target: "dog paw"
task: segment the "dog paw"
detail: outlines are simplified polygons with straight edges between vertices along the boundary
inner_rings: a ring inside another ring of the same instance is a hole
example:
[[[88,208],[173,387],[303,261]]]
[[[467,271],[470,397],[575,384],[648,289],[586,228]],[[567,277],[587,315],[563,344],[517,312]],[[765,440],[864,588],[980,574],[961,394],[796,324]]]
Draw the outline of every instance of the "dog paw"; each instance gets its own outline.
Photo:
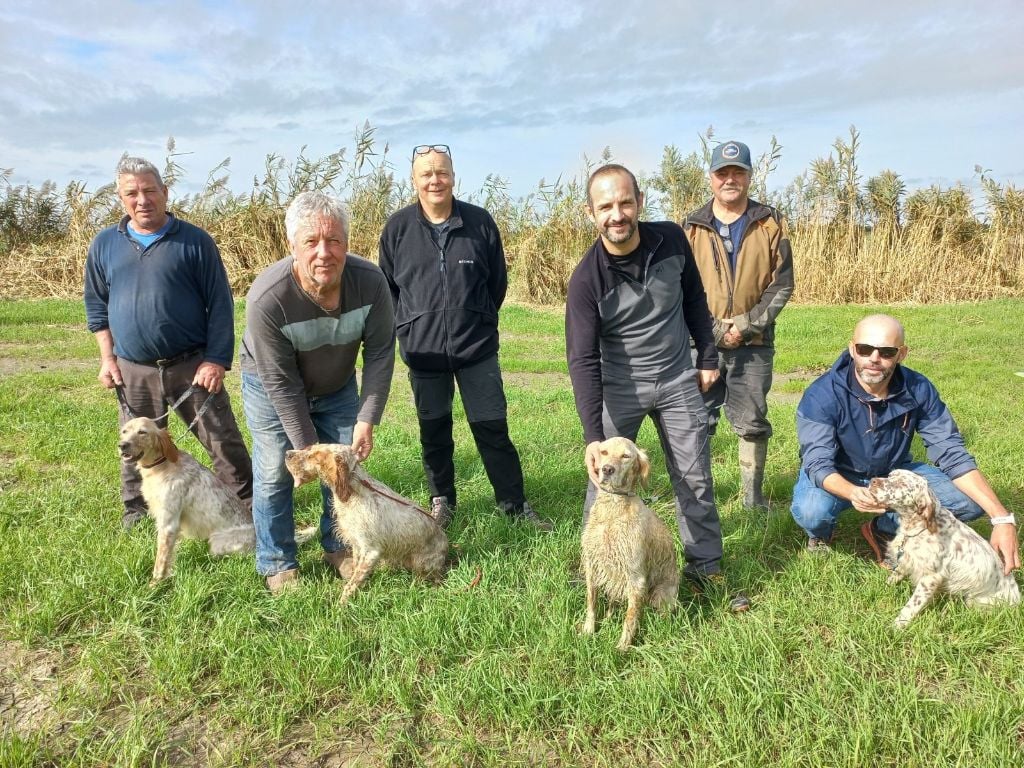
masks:
[[[893,627],[895,630],[900,631],[904,630],[910,624],[909,620],[899,618],[894,621]]]
[[[147,587],[151,589],[155,588],[159,586],[165,582],[165,578],[153,578],[149,580]]]
[[[586,620],[581,626],[579,632],[582,635],[594,635],[596,626],[594,620]]]
[[[621,653],[624,653],[629,651],[631,647],[631,643],[625,643],[621,642],[616,645],[616,650]]]

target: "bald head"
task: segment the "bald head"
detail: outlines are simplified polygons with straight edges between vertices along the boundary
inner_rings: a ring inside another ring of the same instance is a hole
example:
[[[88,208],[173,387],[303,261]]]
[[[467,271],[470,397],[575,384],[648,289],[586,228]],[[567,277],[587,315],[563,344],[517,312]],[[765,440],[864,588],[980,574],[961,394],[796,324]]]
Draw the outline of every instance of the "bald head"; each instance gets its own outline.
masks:
[[[883,314],[876,314],[865,317],[856,325],[853,336],[853,343],[870,344],[874,346],[882,346],[903,347],[905,340],[905,333],[902,324],[894,317]]]

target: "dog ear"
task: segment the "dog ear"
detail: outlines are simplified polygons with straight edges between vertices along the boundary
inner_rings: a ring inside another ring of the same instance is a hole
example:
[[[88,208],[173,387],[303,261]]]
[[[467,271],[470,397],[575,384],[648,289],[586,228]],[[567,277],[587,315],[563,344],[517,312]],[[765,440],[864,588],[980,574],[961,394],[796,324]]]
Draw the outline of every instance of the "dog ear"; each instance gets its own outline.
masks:
[[[937,524],[935,518],[939,502],[936,496],[930,487],[925,487],[923,491],[921,500],[918,506],[918,513],[925,522],[927,528],[931,533],[935,533],[937,529]]]
[[[637,464],[639,475],[639,483],[645,489],[649,487],[650,469],[650,462],[646,452],[637,447]]]
[[[172,463],[177,463],[179,456],[179,452],[167,429],[161,429],[158,434],[160,448],[165,458]]]
[[[349,484],[350,474],[350,469],[347,461],[343,458],[335,454],[331,454],[327,462],[331,469],[330,485],[335,495],[340,502],[347,502],[351,494],[351,489]]]

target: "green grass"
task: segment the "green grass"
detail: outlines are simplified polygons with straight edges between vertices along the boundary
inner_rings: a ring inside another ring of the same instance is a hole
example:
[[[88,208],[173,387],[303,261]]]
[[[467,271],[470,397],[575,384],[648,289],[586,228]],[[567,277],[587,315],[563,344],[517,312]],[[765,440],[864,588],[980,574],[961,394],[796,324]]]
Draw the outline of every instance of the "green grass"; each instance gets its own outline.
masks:
[[[788,307],[779,328],[768,479],[774,512],[767,518],[739,507],[734,436],[725,428],[711,442],[730,582],[750,592],[755,607],[742,617],[726,613],[726,594],[684,599],[675,615],[645,614],[635,650],[615,653],[623,612],[618,609],[592,639],[577,636],[585,596],[575,577],[584,482],[581,434],[565,369],[561,311],[513,306],[504,310],[502,358],[513,437],[522,455],[531,502],[557,525],[552,535],[534,533],[501,519],[460,410],[455,414],[460,510],[450,533],[463,558],[444,585],[433,588],[395,571],[379,571],[347,607],[337,603],[340,584],[323,568],[315,542],[301,549],[302,587],[275,600],[265,593],[250,556],[212,560],[199,542],[183,543],[172,583],[148,589],[154,544],[151,523],[120,533],[115,399],[95,381],[96,351],[79,302],[0,302],[0,766],[82,765],[311,765],[1010,766],[1024,762],[1024,611],[977,613],[949,599],[930,607],[901,635],[889,628],[910,587],[886,587],[884,573],[866,560],[855,512],[842,519],[832,555],[810,558],[787,508],[798,460],[793,420],[799,391],[834,360],[858,318],[873,308]],[[1016,325],[1022,302],[896,308],[909,329],[910,365],[934,378],[995,489],[1011,508],[1021,508],[1024,381],[1013,374],[1024,367]],[[413,408],[401,365],[368,469],[401,492],[426,502]],[[653,429],[646,424],[639,440],[653,455],[653,507],[671,522],[671,490]],[[318,492],[310,486],[299,491],[299,523],[315,521]],[[202,448],[174,422],[179,444],[204,459]],[[227,380],[240,415],[237,370]]]

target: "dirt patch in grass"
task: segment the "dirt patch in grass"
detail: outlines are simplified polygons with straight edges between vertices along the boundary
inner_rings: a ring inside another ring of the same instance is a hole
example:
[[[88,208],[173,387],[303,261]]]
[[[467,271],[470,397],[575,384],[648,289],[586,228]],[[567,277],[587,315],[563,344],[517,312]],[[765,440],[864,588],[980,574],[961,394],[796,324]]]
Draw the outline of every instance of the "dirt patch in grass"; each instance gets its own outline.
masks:
[[[41,650],[30,650],[15,642],[5,641],[0,643],[0,731],[11,731],[26,740],[41,732],[58,735],[66,729],[53,704],[59,692],[58,674],[59,658],[55,652]]]
[[[31,358],[19,358],[4,356],[0,358],[0,376],[8,376],[26,373],[35,373],[47,371],[76,371],[99,370],[99,363],[95,360],[86,360],[75,358],[59,360]]]

